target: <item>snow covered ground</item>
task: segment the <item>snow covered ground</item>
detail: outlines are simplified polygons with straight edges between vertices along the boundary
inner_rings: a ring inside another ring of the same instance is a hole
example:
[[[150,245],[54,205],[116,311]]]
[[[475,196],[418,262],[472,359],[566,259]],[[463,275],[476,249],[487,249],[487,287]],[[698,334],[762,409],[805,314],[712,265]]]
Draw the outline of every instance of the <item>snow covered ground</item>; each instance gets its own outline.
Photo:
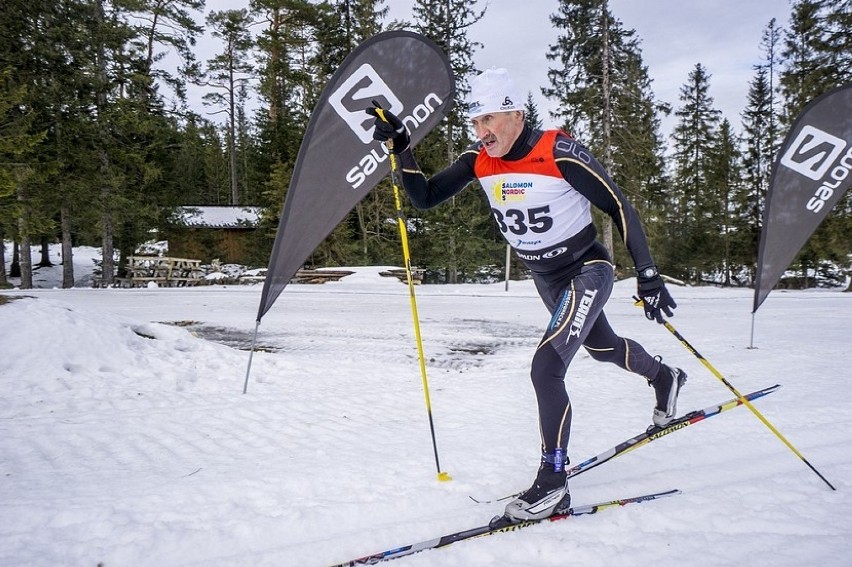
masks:
[[[0,291],[0,488],[0,566],[323,566],[486,523],[503,505],[474,503],[527,488],[538,461],[538,430],[528,365],[547,316],[530,282],[484,285],[418,286],[417,295],[440,465],[454,480],[438,482],[406,286],[366,267],[336,283],[288,286],[261,324],[247,394],[242,394],[261,286],[222,286],[170,289],[48,289],[61,267],[40,270],[36,290]],[[830,291],[773,292],[759,311],[751,350],[751,290],[676,287],[671,290],[680,305],[671,323],[742,393],[780,382],[784,388],[754,404],[838,490],[832,491],[746,408],[739,408],[662,439],[575,478],[570,486],[576,505],[677,488],[684,492],[671,498],[470,541],[400,559],[394,565],[773,566],[852,566],[852,371],[847,357],[852,333],[852,294]],[[575,464],[643,430],[649,422],[654,395],[643,380],[581,354],[570,369],[568,382],[575,413],[570,455]],[[663,327],[647,321],[631,302],[635,281],[618,282],[607,312],[615,328],[690,373],[679,406],[683,412],[732,398],[731,393]]]

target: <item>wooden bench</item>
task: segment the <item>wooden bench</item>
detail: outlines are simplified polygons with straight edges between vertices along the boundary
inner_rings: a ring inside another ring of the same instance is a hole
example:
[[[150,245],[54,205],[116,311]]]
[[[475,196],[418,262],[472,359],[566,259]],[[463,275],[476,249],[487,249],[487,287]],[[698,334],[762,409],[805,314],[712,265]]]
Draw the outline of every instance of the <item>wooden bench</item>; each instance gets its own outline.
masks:
[[[196,259],[148,256],[129,256],[127,259],[126,276],[114,278],[113,287],[129,288],[146,287],[150,283],[155,283],[159,286],[173,287],[197,285],[203,281],[204,272],[201,268],[201,261]],[[104,287],[103,278],[94,278],[92,287]]]
[[[291,277],[290,283],[305,284],[322,284],[328,281],[337,281],[355,272],[344,270],[321,270],[299,269],[296,273],[292,279]]]
[[[393,269],[380,272],[380,276],[387,277],[395,277],[403,283],[408,283],[406,271],[403,267],[398,269]],[[422,283],[423,277],[425,270],[420,268],[411,268],[412,283],[416,285]]]
[[[323,269],[319,270],[309,269],[299,269],[289,281],[292,284],[322,284],[329,281],[337,281],[355,272],[347,270],[333,270]],[[255,274],[248,275],[244,274],[238,277],[238,283],[251,285],[264,282],[266,278],[265,270]]]
[[[196,259],[169,257],[149,257],[133,256],[128,258],[128,272],[132,272],[131,276],[135,283],[145,285],[152,281],[159,285],[174,286],[189,286],[196,285],[202,281],[204,273],[201,267],[201,261]]]

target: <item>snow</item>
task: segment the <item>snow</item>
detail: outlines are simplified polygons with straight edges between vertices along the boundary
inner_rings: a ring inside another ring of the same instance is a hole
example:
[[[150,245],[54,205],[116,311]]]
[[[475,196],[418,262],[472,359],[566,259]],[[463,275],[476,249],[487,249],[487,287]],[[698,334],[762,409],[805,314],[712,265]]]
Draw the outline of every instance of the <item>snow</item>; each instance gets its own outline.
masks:
[[[57,289],[61,267],[39,269],[36,290],[1,290],[0,313],[0,375],[6,390],[0,400],[0,565],[323,566],[480,525],[502,510],[502,503],[476,504],[468,496],[489,500],[527,488],[538,460],[538,432],[528,364],[548,317],[530,282],[486,285],[418,286],[416,292],[440,465],[454,480],[438,482],[406,284],[377,274],[385,268],[360,268],[337,283],[288,286],[261,322],[246,395],[242,393],[261,285],[139,289]],[[469,541],[399,559],[394,565],[430,566],[533,565],[852,566],[852,451],[852,374],[846,360],[852,328],[852,295],[835,290],[774,291],[758,311],[752,342],[752,290],[672,287],[679,306],[671,324],[742,393],[781,382],[781,390],[755,402],[755,406],[838,490],[833,492],[747,408],[737,408],[627,454],[571,480],[571,493],[576,505],[678,488],[679,496]],[[649,422],[654,396],[643,379],[580,354],[570,369],[568,383],[575,414],[569,456],[576,463],[642,431]],[[681,411],[706,407],[734,396],[662,326],[646,320],[630,300],[636,281],[619,281],[606,311],[615,328],[690,373],[678,405]]]

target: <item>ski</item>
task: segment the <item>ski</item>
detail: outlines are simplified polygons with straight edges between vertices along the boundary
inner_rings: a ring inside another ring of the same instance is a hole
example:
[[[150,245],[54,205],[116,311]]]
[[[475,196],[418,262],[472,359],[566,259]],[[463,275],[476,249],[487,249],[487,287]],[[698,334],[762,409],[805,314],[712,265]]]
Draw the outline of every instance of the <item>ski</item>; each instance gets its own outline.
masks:
[[[376,553],[333,566],[337,567],[374,564],[413,554],[425,550],[443,547],[459,541],[501,532],[517,530],[546,521],[556,521],[570,517],[595,513],[603,509],[651,500],[678,494],[679,489],[584,506],[576,506],[564,511],[560,511],[542,519],[517,522],[510,522],[505,517],[497,516],[487,525],[445,535],[437,538]],[[645,431],[603,452],[567,469],[567,477],[571,478],[662,437],[744,404],[742,398],[735,398],[730,400],[682,415],[665,426],[651,426]],[[744,400],[752,401],[778,390],[781,386],[777,384],[743,395]],[[496,500],[504,500],[518,495],[511,495]],[[477,500],[471,497],[477,503],[496,502]]]
[[[333,565],[332,567],[346,567],[360,565],[371,565],[420,552],[426,550],[444,547],[457,542],[473,538],[491,535],[502,532],[516,531],[539,523],[559,521],[570,517],[593,514],[608,508],[621,507],[629,504],[645,502],[679,494],[679,490],[675,489],[670,491],[649,494],[641,496],[620,499],[589,505],[572,507],[566,510],[557,512],[545,518],[534,520],[527,520],[509,523],[502,517],[495,518],[490,524],[445,535],[441,537],[403,546],[372,554],[342,563]],[[497,525],[492,527],[496,519]]]
[[[741,398],[736,398],[699,410],[692,411],[676,419],[664,427],[650,426],[646,431],[626,440],[603,452],[567,469],[567,478],[571,478],[660,438],[731,409],[735,408],[743,404]],[[778,390],[780,385],[772,386],[743,395],[749,402]],[[476,502],[482,504],[497,502],[518,496],[518,493],[491,500],[479,500],[471,496],[469,497]]]

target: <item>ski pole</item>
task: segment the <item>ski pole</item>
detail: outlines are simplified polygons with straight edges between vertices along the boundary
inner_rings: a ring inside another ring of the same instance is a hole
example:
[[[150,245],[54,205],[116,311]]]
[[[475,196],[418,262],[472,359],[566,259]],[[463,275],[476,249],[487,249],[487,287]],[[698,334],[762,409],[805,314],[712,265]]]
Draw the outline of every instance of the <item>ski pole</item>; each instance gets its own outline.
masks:
[[[669,332],[673,334],[686,349],[690,352],[718,379],[769,429],[801,460],[827,485],[833,490],[837,490],[787,439],[726,379],[715,367],[692,346],[667,320],[663,319],[663,324]],[[641,306],[642,299],[633,298],[637,300],[637,305]]]
[[[397,178],[398,164],[393,149],[393,140],[386,140],[391,168],[391,177],[401,241],[412,315],[420,369],[435,461],[437,470],[437,477],[439,481],[448,481],[453,479],[447,473],[442,471],[440,466],[433,419],[432,415],[430,398],[420,326],[410,262],[410,255],[407,234],[406,220],[402,210],[402,205]],[[383,111],[375,101],[372,101],[381,120],[388,122]]]

